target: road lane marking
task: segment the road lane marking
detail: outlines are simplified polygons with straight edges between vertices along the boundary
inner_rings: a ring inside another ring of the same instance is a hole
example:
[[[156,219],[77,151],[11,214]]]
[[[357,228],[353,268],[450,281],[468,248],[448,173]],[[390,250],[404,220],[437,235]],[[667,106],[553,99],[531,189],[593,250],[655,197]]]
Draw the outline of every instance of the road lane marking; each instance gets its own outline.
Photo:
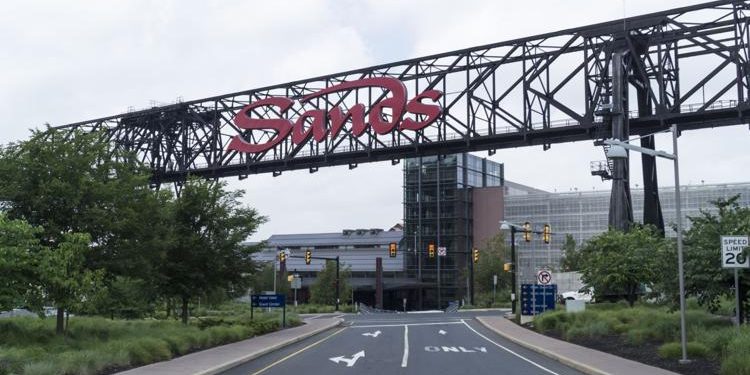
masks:
[[[408,323],[392,324],[370,325],[353,325],[349,328],[370,328],[391,327],[414,326],[442,325],[457,324],[464,324],[462,320],[460,321],[439,322],[421,323]]]
[[[442,330],[440,330],[437,332],[441,335],[446,335],[447,333],[447,332],[441,329]]]
[[[355,365],[359,358],[361,358],[365,357],[365,351],[363,350],[353,355],[351,359],[349,359],[343,356],[336,357],[330,358],[329,359],[337,364],[343,361],[344,362],[346,363],[346,367],[352,367]]]
[[[453,346],[425,346],[425,351],[434,353],[443,351],[441,352],[468,353],[475,353],[479,352],[483,353],[487,353],[486,347],[473,347],[473,349],[467,349],[462,346],[455,347]]]
[[[272,367],[277,365],[319,344],[325,341],[331,337],[341,332],[348,327],[344,327],[333,333],[305,347],[278,360],[263,368],[251,374],[252,375],[257,375],[262,373],[266,371]]]
[[[369,336],[375,338],[377,338],[382,332],[379,330],[376,331],[372,333],[364,333],[361,335],[365,336]]]
[[[401,367],[407,367],[409,353],[408,332],[408,325],[404,325],[404,352],[402,360]]]
[[[500,344],[494,341],[477,331],[472,327],[464,320],[461,321],[466,327],[479,336],[498,347],[519,358],[547,372],[553,375],[559,375],[559,374],[523,356]]]

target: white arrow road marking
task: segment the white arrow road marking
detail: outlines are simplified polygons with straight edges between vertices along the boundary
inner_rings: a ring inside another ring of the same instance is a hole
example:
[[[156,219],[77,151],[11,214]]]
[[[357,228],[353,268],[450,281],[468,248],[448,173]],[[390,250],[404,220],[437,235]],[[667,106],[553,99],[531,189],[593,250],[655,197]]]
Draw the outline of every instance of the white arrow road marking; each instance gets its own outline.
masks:
[[[365,351],[363,350],[353,355],[351,359],[349,359],[343,356],[335,357],[329,359],[337,364],[343,361],[347,364],[347,367],[353,367],[359,358],[361,358],[365,357]]]
[[[373,333],[364,333],[361,335],[366,336],[370,336],[374,338],[378,337],[381,333],[382,332],[378,330]]]
[[[438,331],[438,333],[442,335],[446,335],[447,333],[447,332],[441,329],[441,330]]]

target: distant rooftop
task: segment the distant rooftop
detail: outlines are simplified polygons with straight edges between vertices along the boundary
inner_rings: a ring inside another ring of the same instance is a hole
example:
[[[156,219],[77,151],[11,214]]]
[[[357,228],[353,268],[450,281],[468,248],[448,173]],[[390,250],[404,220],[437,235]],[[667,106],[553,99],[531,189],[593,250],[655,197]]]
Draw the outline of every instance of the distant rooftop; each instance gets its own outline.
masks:
[[[504,182],[505,191],[506,195],[513,196],[521,195],[542,194],[548,194],[549,192],[518,183],[510,181],[506,179]]]
[[[347,229],[340,232],[334,233],[289,234],[281,234],[273,235],[267,240],[268,246],[273,247],[278,246],[282,247],[291,246],[328,246],[351,245],[384,245],[393,242],[399,242],[403,236],[403,232],[398,230],[388,231],[381,229]]]

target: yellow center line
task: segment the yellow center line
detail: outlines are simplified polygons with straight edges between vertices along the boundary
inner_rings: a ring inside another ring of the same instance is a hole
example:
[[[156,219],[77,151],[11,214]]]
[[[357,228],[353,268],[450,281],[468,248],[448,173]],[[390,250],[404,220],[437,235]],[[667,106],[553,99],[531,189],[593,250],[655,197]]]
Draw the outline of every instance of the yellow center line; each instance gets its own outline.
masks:
[[[276,361],[265,367],[251,374],[252,375],[257,375],[262,373],[266,371],[272,367],[277,365],[319,344],[323,342],[346,329],[348,327],[343,327],[337,331],[309,345]]]

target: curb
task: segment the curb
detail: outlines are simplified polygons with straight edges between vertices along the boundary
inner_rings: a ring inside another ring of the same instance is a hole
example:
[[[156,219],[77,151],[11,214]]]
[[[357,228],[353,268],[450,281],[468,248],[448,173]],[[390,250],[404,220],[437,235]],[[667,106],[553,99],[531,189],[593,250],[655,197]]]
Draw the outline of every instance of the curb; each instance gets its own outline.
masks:
[[[480,324],[508,340],[516,344],[546,356],[559,362],[590,375],[613,375],[609,373],[598,369],[556,353],[552,352],[509,335],[495,328],[488,323],[484,321],[483,317],[476,317],[476,319]]]
[[[344,320],[340,318],[336,318],[333,322],[301,335],[278,343],[267,347],[260,351],[251,353],[247,355],[214,367],[209,369],[193,373],[193,375],[214,375],[255,359],[269,353],[293,344],[320,333],[340,325]]]

